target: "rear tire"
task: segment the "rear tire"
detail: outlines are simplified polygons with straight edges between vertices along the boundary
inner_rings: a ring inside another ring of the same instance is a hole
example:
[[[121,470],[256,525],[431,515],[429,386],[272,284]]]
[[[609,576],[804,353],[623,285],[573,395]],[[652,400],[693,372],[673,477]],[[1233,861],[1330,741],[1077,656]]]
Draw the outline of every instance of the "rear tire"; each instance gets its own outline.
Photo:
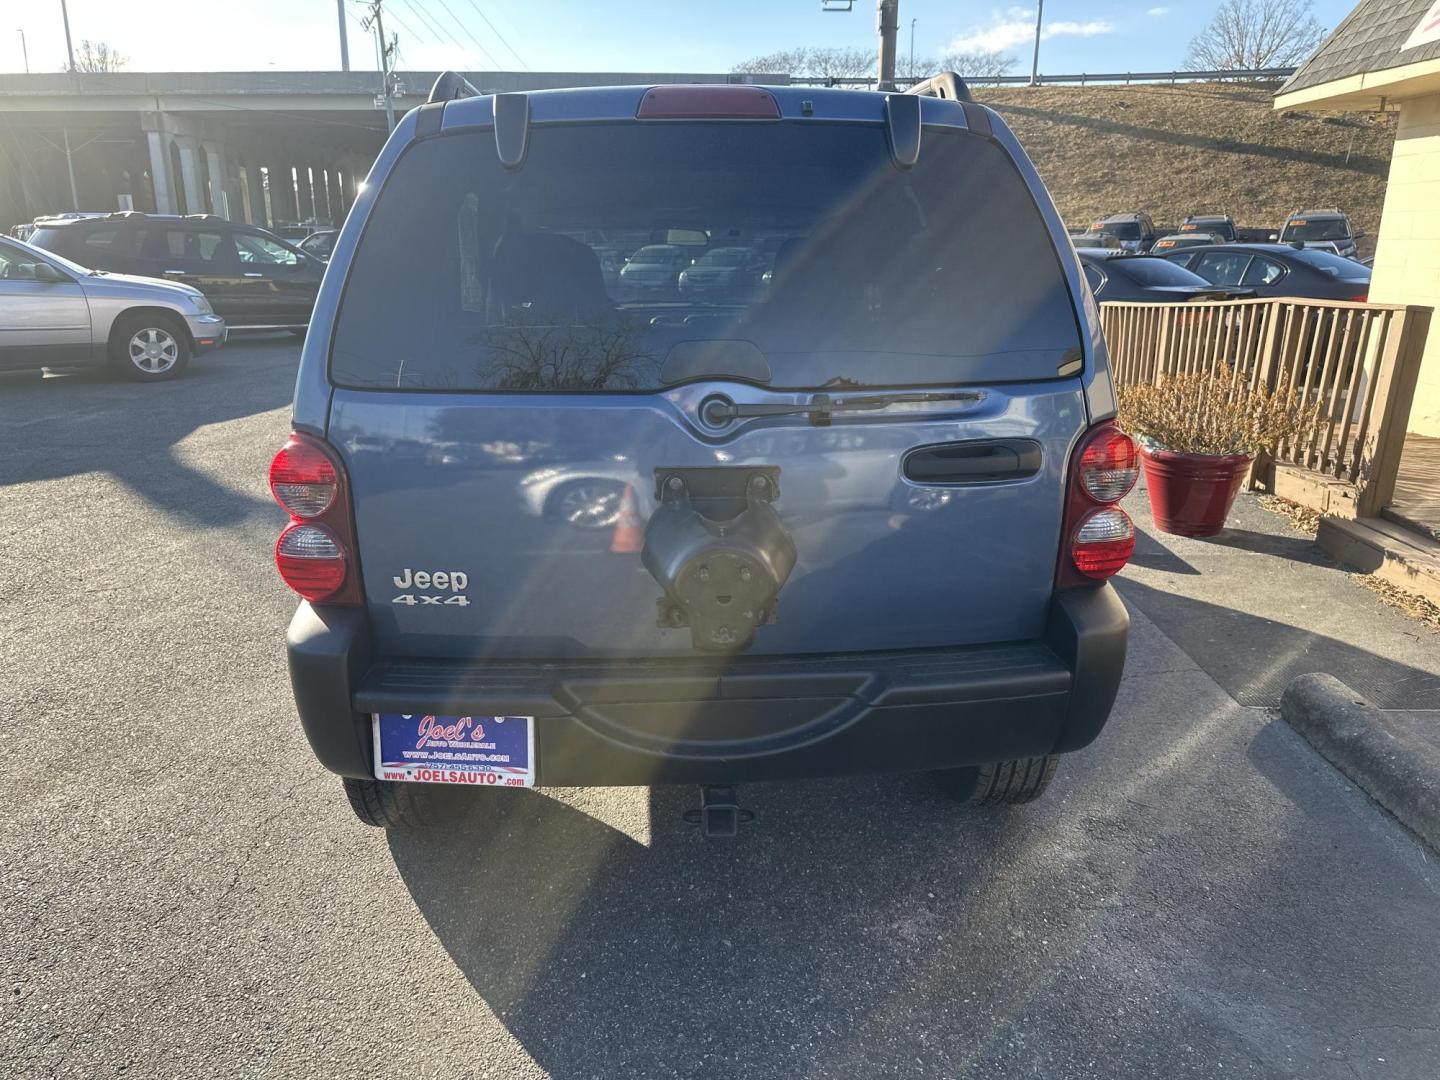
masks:
[[[1040,757],[1028,757],[959,768],[935,771],[933,775],[943,791],[957,801],[981,805],[1013,805],[1031,802],[1039,798],[1048,788],[1054,776],[1060,758],[1056,754]]]
[[[112,370],[122,377],[141,382],[157,382],[172,379],[183,371],[191,359],[192,349],[188,332],[179,320],[159,314],[141,313],[119,317],[112,330],[108,350]]]
[[[357,818],[366,825],[382,828],[416,828],[431,824],[434,819],[427,795],[420,785],[343,777],[343,784],[349,803]]]

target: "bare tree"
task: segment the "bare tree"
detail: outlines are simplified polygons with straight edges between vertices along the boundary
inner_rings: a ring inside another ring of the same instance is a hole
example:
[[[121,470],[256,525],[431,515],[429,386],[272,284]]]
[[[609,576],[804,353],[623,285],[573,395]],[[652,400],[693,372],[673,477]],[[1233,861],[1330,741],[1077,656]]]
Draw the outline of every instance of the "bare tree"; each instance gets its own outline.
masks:
[[[808,75],[817,78],[854,78],[870,76],[874,73],[877,63],[877,54],[871,50],[852,48],[822,48],[808,50]]]
[[[902,79],[923,79],[935,74],[940,71],[949,69],[942,66],[942,62],[931,56],[917,56],[912,60],[908,53],[897,56],[896,69],[896,77]]]
[[[75,70],[81,72],[112,72],[122,70],[128,63],[128,59],[103,42],[94,42],[84,38],[75,52]]]
[[[797,78],[820,80],[835,78],[863,78],[873,75],[877,60],[876,53],[865,49],[829,47],[820,48],[798,47],[753,58],[736,65],[732,70],[737,73],[787,73]]]
[[[735,65],[732,69],[733,73],[754,74],[766,73],[771,74],[795,73],[802,64],[806,49],[784,50],[752,58]]]
[[[651,384],[658,375],[653,358],[639,347],[641,328],[632,320],[613,320],[590,323],[581,321],[529,322],[522,320],[488,328],[479,338],[488,351],[475,365],[475,377],[484,385],[513,390],[576,390],[637,389]]]
[[[1306,58],[1324,39],[1325,31],[1313,17],[1311,0],[1223,0],[1213,21],[1190,43],[1185,66],[1193,70],[1251,69],[1292,66]]]
[[[940,70],[953,71],[960,76],[980,80],[1007,75],[1017,62],[1014,57],[1001,52],[977,51],[949,53],[940,60]]]

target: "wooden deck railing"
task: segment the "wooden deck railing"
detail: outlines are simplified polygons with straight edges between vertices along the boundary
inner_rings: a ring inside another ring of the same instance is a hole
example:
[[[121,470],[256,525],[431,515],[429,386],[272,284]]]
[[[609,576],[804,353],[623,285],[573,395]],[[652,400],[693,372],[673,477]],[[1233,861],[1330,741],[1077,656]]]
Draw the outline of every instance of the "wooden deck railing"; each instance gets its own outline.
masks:
[[[1260,462],[1252,475],[1257,483],[1328,513],[1373,517],[1391,499],[1431,313],[1429,307],[1290,299],[1270,299],[1178,304],[1102,303],[1102,322],[1116,386],[1161,380],[1166,374],[1216,370],[1230,364],[1234,378],[1258,386],[1294,388],[1305,403],[1319,403],[1324,421],[1308,438],[1279,448],[1272,461]]]

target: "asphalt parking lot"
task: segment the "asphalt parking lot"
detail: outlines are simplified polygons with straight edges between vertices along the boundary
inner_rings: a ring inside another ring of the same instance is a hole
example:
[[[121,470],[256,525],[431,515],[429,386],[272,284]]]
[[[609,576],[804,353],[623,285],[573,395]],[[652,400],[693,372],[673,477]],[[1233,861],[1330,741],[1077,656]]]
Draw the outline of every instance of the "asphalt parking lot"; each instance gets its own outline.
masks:
[[[1440,1050],[1440,861],[1331,769],[1265,707],[1269,684],[1236,677],[1224,625],[1199,617],[1225,599],[1203,593],[1205,565],[1148,540],[1123,590],[1136,617],[1127,674],[1115,715],[1098,745],[1065,761],[1046,801],[1012,812],[957,809],[918,776],[754,787],[745,793],[762,820],[733,842],[704,841],[680,820],[691,790],[595,789],[512,793],[457,806],[452,823],[421,834],[382,834],[359,826],[299,735],[285,672],[281,637],[293,606],[269,559],[282,518],[265,491],[265,465],[286,434],[297,343],[281,337],[237,341],[172,383],[144,388],[91,376],[0,380],[0,947],[8,984],[0,1011],[0,1077],[205,1076],[675,1077],[1432,1078]],[[1188,598],[1163,583],[1177,557],[1198,567]]]

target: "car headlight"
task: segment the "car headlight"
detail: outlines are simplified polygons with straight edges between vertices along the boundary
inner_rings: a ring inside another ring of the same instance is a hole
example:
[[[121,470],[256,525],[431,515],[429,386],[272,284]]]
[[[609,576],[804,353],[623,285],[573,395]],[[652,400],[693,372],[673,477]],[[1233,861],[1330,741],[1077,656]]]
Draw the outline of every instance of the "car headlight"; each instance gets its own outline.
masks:
[[[214,312],[212,305],[204,295],[199,294],[189,296],[190,300],[197,312],[201,314],[213,314]]]

